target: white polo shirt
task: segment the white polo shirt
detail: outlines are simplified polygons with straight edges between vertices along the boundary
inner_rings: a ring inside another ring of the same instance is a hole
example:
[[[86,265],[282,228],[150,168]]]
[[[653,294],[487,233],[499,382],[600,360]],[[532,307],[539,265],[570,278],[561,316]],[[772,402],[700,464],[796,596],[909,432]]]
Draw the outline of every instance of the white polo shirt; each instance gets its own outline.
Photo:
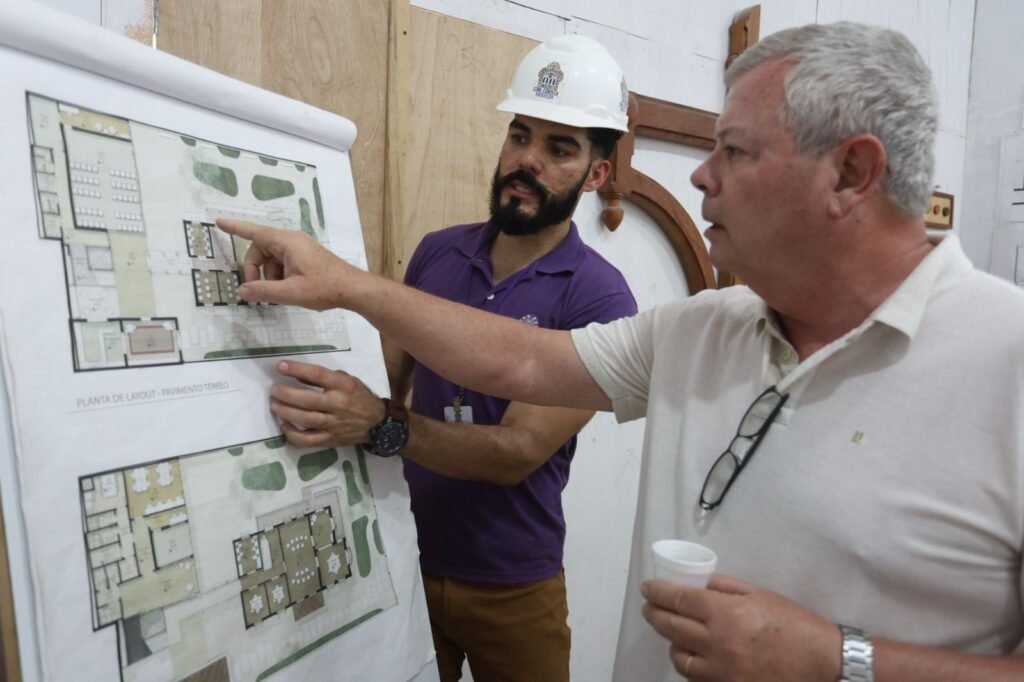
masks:
[[[664,537],[690,539],[708,545],[719,554],[718,570],[783,594],[832,621],[861,627],[871,635],[971,652],[1009,653],[1024,642],[1024,571],[1024,292],[973,268],[953,235],[944,239],[862,325],[801,362],[780,331],[774,314],[746,286],[707,292],[606,325],[594,325],[572,332],[578,354],[610,400],[620,421],[647,417],[640,491],[627,592],[615,670],[616,681],[679,679],[671,668],[666,643],[641,617],[640,581],[654,576],[649,544]],[[774,384],[790,398],[719,508],[703,515],[698,505],[700,489],[712,464],[729,443],[746,408],[765,387]]]

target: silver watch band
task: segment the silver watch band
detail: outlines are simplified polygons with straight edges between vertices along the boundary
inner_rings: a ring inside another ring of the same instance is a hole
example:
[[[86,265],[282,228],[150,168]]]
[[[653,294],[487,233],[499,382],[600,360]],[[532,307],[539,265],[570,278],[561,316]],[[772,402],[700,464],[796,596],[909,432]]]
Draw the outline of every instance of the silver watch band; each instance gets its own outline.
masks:
[[[873,667],[873,645],[867,635],[860,629],[840,624],[838,626],[842,635],[842,668],[840,677],[838,682],[874,682]]]

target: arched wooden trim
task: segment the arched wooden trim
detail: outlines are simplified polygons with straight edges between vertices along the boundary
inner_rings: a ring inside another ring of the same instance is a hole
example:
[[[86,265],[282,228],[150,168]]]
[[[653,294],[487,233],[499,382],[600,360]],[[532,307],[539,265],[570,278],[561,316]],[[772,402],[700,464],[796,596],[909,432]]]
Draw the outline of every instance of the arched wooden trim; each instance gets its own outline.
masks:
[[[714,146],[714,124],[717,114],[630,93],[629,118],[629,132],[621,138],[612,157],[612,170],[604,185],[597,192],[607,203],[602,213],[602,221],[611,230],[617,229],[624,215],[619,202],[625,198],[650,216],[669,240],[682,267],[690,294],[709,288],[715,288],[717,284],[705,244],[691,217],[674,196],[650,177],[631,167],[635,138],[639,135],[709,149]]]
[[[726,68],[744,51],[759,40],[759,35],[761,10],[760,5],[755,5],[739,12],[730,26],[729,33],[729,54],[726,60]]]
[[[732,273],[720,271],[716,280],[705,244],[692,219],[675,197],[649,177],[630,167],[636,136],[648,137],[711,150],[714,146],[714,126],[718,114],[637,94],[630,92],[629,131],[620,141],[612,158],[612,170],[606,182],[597,192],[607,203],[601,215],[603,223],[612,231],[622,223],[623,211],[619,203],[624,199],[630,201],[650,216],[669,240],[681,264],[691,294],[706,288],[731,286],[739,281]],[[726,67],[746,49],[758,41],[760,25],[760,4],[739,11],[730,27],[729,53],[726,60]]]

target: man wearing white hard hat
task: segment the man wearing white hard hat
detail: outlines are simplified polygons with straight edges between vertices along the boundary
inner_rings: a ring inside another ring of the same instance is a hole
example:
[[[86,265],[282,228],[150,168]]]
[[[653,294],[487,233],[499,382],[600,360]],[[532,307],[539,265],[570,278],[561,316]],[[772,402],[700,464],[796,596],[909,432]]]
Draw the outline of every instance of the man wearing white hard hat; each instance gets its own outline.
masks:
[[[273,407],[289,440],[299,445],[363,444],[378,456],[402,455],[418,530],[427,601],[442,680],[458,680],[466,658],[477,682],[501,680],[529,682],[568,680],[570,639],[562,560],[565,526],[561,503],[578,432],[592,416],[593,411],[532,406],[480,394],[445,380],[395,345],[384,342],[394,402],[377,398],[353,377],[290,360],[281,373],[320,388],[314,390],[275,386]],[[487,222],[456,226],[426,235],[409,262],[405,283],[436,295],[546,328],[571,329],[635,314],[637,305],[621,274],[582,242],[571,218],[581,194],[599,188],[611,170],[608,158],[626,126],[627,89],[619,66],[599,43],[583,36],[565,35],[539,45],[524,58],[499,109],[513,114],[493,178],[490,199],[491,218]],[[460,346],[451,348],[451,359],[488,352],[487,348]],[[412,387],[411,414],[401,404]],[[324,395],[331,405],[311,409]]]
[[[643,466],[630,573],[614,676],[618,682],[690,680],[697,682],[816,680],[846,682],[1021,681],[1024,667],[1024,293],[972,267],[954,234],[933,244],[922,219],[932,187],[938,108],[930,71],[908,37],[886,28],[844,22],[791,28],[766,37],[739,57],[726,72],[727,97],[716,125],[716,146],[691,177],[701,192],[712,264],[741,276],[748,286],[705,292],[619,320],[567,332],[527,327],[435,298],[348,266],[304,235],[236,223],[226,230],[253,240],[245,267],[250,276],[263,264],[268,281],[248,281],[238,290],[242,299],[354,309],[445,377],[520,401],[614,411],[620,420],[646,417]],[[651,543],[663,538],[694,539],[718,552],[717,572],[704,589],[652,577]],[[451,357],[459,343],[489,349],[486,353]]]

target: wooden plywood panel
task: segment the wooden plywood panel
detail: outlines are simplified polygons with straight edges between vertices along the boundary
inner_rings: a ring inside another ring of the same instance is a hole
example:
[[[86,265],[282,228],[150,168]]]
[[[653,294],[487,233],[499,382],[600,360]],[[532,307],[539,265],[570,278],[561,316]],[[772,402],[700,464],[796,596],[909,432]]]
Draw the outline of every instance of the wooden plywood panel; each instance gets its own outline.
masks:
[[[562,13],[557,5],[563,3],[581,5],[587,0],[554,0],[555,5],[551,4],[552,0],[537,0],[532,4],[544,4],[548,6],[536,8],[518,0],[409,0],[409,4],[420,9],[431,11],[477,24],[531,38],[539,42],[547,39],[552,36],[566,33],[567,18],[572,13]]]
[[[487,218],[487,194],[510,116],[494,109],[504,95],[519,60],[535,45],[535,41],[412,7],[409,11],[409,98],[406,106],[391,112],[408,118],[407,135],[403,148],[401,220],[392,225],[395,259],[392,275],[402,276],[409,256],[425,233],[458,223]]]
[[[360,216],[370,269],[376,272],[384,271],[381,247],[383,233],[389,2],[338,2],[331,0],[292,0],[288,2],[263,1],[262,60],[263,87],[349,118],[357,125],[358,134],[351,156]]]
[[[338,2],[331,0],[161,0],[158,47],[202,65],[349,118],[356,124],[359,133],[351,153],[359,211],[371,271],[383,272],[382,250],[384,201],[386,102],[389,2]]]
[[[409,151],[407,146],[409,120],[408,113],[410,98],[409,86],[410,42],[410,6],[408,0],[390,0],[387,111],[387,131],[385,145],[386,165],[384,215],[384,228],[382,239],[383,274],[393,277],[402,273],[403,269],[399,263],[404,260],[404,243],[400,227],[405,205],[404,186],[406,159]]]
[[[180,57],[240,80],[259,85],[261,79],[260,2],[251,0],[163,0],[159,5],[158,48]]]
[[[21,679],[16,629],[7,550],[2,510],[0,510],[0,675],[4,681],[16,682]]]

